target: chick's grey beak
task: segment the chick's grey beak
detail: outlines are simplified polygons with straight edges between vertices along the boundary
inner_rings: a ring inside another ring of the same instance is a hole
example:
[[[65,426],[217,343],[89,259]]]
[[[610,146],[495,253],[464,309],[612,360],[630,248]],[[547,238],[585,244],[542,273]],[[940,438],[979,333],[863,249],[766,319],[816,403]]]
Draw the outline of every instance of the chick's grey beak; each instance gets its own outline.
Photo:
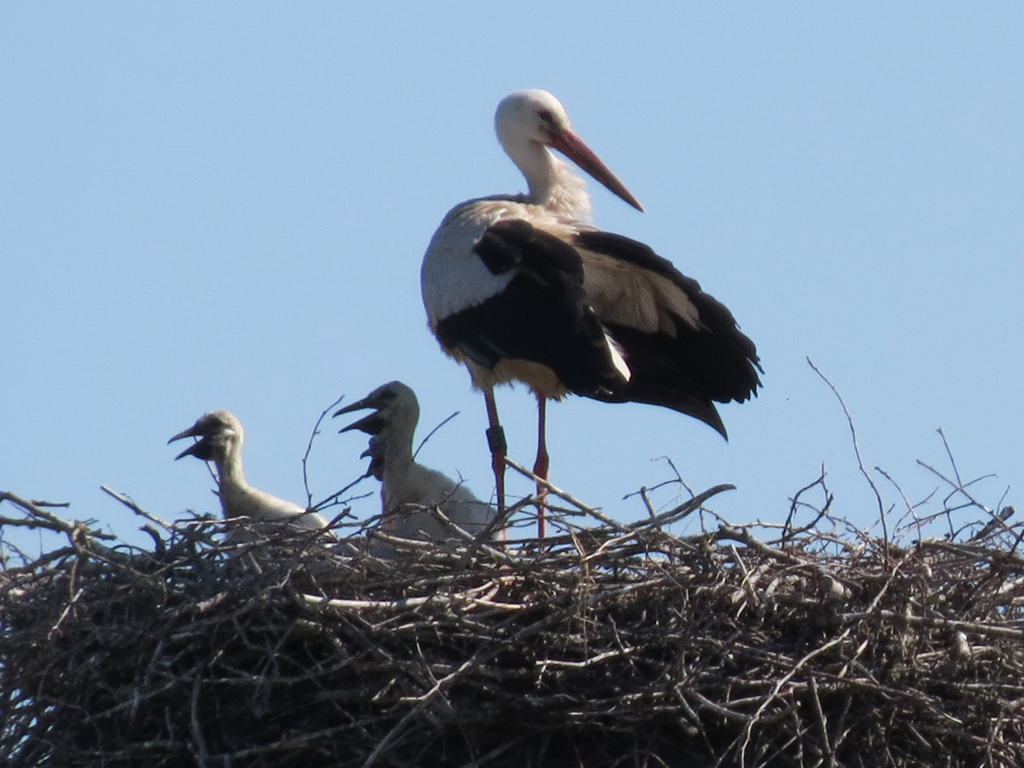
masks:
[[[175,457],[175,461],[189,455],[197,455],[197,452],[202,444],[202,441],[196,441],[195,443],[184,450]]]
[[[339,409],[333,414],[332,418],[347,413],[359,410],[376,407],[369,397],[367,397]]]
[[[188,438],[198,438],[195,442],[175,457],[175,460],[191,455],[203,460],[209,460],[212,447],[208,435],[204,434],[204,430],[200,428],[197,423],[191,427],[175,435],[168,440],[168,444]]]
[[[378,412],[374,412],[339,430],[340,434],[355,429],[371,435],[378,435],[383,429],[385,424],[384,420]]]
[[[175,435],[166,442],[169,444],[188,437],[197,437],[199,434],[195,425]]]

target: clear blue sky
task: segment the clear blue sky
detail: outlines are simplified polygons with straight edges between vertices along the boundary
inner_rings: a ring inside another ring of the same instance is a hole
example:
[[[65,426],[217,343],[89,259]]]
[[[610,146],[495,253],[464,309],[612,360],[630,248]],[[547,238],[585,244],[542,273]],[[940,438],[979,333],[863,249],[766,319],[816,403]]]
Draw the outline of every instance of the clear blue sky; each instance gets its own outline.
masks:
[[[672,476],[658,457],[670,456],[695,492],[724,481],[739,486],[713,506],[732,520],[784,520],[790,495],[827,469],[837,512],[868,526],[876,505],[856,466],[845,417],[833,394],[805,362],[809,356],[840,390],[856,422],[865,463],[887,471],[916,503],[942,484],[915,461],[949,469],[936,428],[943,428],[965,478],[995,474],[975,487],[985,504],[1019,503],[1024,481],[1024,407],[1021,402],[1024,271],[1024,7],[1019,3],[590,3],[4,3],[0,11],[0,488],[28,497],[72,502],[71,516],[95,518],[131,539],[138,521],[98,489],[109,484],[164,518],[217,508],[209,477],[195,460],[176,462],[165,441],[209,409],[231,408],[247,427],[246,465],[250,482],[282,497],[304,500],[300,460],[316,416],[340,394],[352,401],[388,379],[403,379],[420,393],[424,432],[454,411],[462,413],[429,442],[420,458],[487,495],[492,489],[482,400],[427,332],[419,291],[419,263],[428,240],[447,209],[470,196],[523,190],[523,181],[494,140],[491,115],[499,99],[516,88],[545,87],[563,100],[578,132],[647,207],[642,215],[593,184],[596,224],[647,242],[730,307],[762,355],[765,388],[754,402],[722,407],[731,442],[691,419],[649,406],[613,406],[573,399],[551,409],[552,480],[621,520],[643,514],[639,500],[621,497]],[[365,436],[330,426],[317,438],[309,468],[315,498],[323,497],[362,473]],[[513,456],[529,464],[535,447],[533,398],[520,388],[498,394]],[[899,493],[875,474],[898,514]],[[364,516],[374,512],[374,497],[356,507]]]

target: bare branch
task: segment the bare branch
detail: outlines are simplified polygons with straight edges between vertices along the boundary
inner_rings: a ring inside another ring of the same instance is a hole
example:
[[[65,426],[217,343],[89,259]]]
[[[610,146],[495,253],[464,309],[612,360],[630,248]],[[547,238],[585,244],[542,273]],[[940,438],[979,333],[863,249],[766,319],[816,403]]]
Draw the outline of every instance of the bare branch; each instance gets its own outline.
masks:
[[[887,557],[889,536],[887,528],[886,512],[881,495],[875,483],[865,468],[859,448],[856,430],[852,416],[837,388],[832,383],[815,365],[808,357],[807,362],[812,369],[826,384],[832,391],[839,402],[846,417],[851,435],[852,444],[859,470],[869,485],[876,499],[882,531],[883,544]]]
[[[307,500],[307,508],[314,508],[312,502],[312,494],[310,489],[308,473],[308,462],[312,449],[315,438],[320,434],[320,427],[327,415],[339,405],[343,400],[345,396],[341,395],[321,412],[316,421],[310,434],[301,462],[304,488]]]

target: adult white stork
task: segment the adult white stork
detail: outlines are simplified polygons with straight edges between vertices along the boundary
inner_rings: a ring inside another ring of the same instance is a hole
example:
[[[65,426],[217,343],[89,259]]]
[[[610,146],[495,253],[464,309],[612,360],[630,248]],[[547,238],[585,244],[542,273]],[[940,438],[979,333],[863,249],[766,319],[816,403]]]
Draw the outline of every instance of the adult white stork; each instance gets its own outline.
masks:
[[[366,397],[337,411],[335,417],[358,410],[375,409],[372,413],[343,428],[341,432],[355,429],[371,435],[368,449],[360,456],[371,458],[367,473],[381,482],[382,519],[387,530],[403,538],[423,539],[438,542],[462,539],[451,525],[438,518],[431,510],[438,509],[454,524],[467,533],[476,535],[490,528],[500,537],[495,521],[497,510],[476,498],[463,483],[458,483],[439,472],[425,467],[414,461],[413,440],[419,417],[418,400],[413,390],[400,381],[393,381],[376,389]]]
[[[422,294],[430,326],[445,352],[468,367],[474,385],[484,393],[490,427],[488,431],[499,509],[504,509],[504,442],[492,389],[498,384],[521,381],[533,391],[538,400],[538,450],[533,472],[544,479],[549,462],[545,441],[545,402],[571,393],[609,402],[641,402],[667,407],[699,419],[727,436],[713,402],[744,401],[757,392],[760,367],[754,344],[740,332],[730,311],[645,245],[623,236],[602,232],[590,224],[591,205],[583,180],[548,150],[553,147],[631,206],[643,211],[638,201],[571,129],[564,107],[549,92],[526,89],[509,95],[499,103],[494,122],[500,144],[527,179],[527,194],[490,196],[463,202],[446,215],[427,248],[421,271]],[[543,490],[540,486],[538,533],[543,538]]]
[[[198,438],[195,443],[181,452],[175,459],[190,455],[214,464],[223,514],[226,519],[247,519],[256,524],[261,531],[270,534],[275,526],[285,524],[304,529],[322,529],[327,527],[328,521],[319,514],[250,486],[244,475],[242,456],[244,441],[244,431],[238,418],[226,409],[204,414],[193,426],[173,436],[168,443],[191,437]],[[247,541],[249,536],[235,534],[229,537],[234,541]]]

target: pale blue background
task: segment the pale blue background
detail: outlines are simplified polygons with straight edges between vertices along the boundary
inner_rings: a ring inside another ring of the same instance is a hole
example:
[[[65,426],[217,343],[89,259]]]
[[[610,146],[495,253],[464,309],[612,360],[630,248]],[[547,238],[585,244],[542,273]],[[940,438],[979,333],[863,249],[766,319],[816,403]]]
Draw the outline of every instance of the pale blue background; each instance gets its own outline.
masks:
[[[1024,7],[1019,3],[567,3],[12,3],[0,7],[0,487],[28,497],[72,502],[71,516],[96,518],[131,539],[138,521],[97,489],[110,484],[161,517],[217,507],[199,462],[175,462],[165,440],[209,409],[232,408],[246,424],[248,479],[277,495],[303,501],[300,459],[316,416],[339,394],[354,399],[396,377],[420,392],[425,428],[461,411],[423,450],[424,463],[464,477],[480,496],[491,490],[482,401],[426,331],[418,284],[422,251],[445,211],[463,199],[525,186],[492,137],[492,110],[503,95],[524,86],[549,89],[565,103],[576,129],[646,206],[642,215],[594,187],[596,223],[649,243],[731,308],[763,356],[765,389],[755,402],[722,408],[731,442],[691,419],[647,406],[611,406],[574,399],[551,409],[552,480],[622,520],[643,514],[640,502],[623,495],[672,477],[661,456],[671,457],[695,492],[724,481],[740,486],[713,506],[732,520],[783,520],[792,494],[827,468],[837,512],[870,526],[877,507],[856,466],[845,418],[836,398],[804,361],[809,356],[839,388],[855,419],[865,462],[899,515],[900,495],[871,468],[882,466],[916,503],[942,484],[915,460],[949,470],[936,428],[943,428],[966,479],[994,473],[974,488],[989,506],[1016,500],[1023,484],[1024,408],[1021,404],[1024,203]],[[364,435],[337,435],[332,423],[316,442],[310,466],[314,496],[323,497],[363,472]],[[513,456],[529,464],[535,447],[533,399],[521,389],[499,393]],[[355,507],[365,517],[375,509],[375,497]]]

